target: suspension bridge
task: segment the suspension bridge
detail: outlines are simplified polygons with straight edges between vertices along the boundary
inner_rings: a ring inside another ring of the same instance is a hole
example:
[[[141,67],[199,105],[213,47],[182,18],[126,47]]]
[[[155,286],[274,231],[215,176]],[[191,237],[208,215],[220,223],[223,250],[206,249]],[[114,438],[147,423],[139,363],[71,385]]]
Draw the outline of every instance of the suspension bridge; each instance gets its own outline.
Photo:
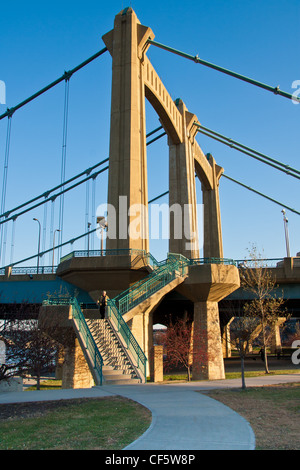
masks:
[[[80,374],[82,384],[112,379],[145,381],[150,372],[153,322],[162,320],[165,315],[162,308],[168,299],[191,313],[206,342],[206,355],[199,370],[194,369],[195,378],[224,378],[218,303],[239,289],[238,260],[224,259],[223,252],[219,190],[220,181],[224,178],[297,215],[300,211],[228,175],[211,154],[204,154],[196,139],[198,132],[293,178],[300,179],[300,171],[283,162],[202,125],[181,99],[173,100],[147,56],[147,49],[155,47],[259,88],[274,95],[275,99],[300,100],[276,86],[271,86],[157,42],[151,29],[141,24],[130,7],[116,15],[114,28],[103,36],[104,48],[48,85],[0,115],[0,121],[6,120],[7,126],[0,214],[0,247],[1,265],[0,276],[1,302],[8,310],[23,302],[42,305],[39,316],[47,322],[52,315],[59,319],[60,329],[69,328],[74,337],[73,353],[65,352],[65,364],[73,362],[64,376],[65,386],[75,386],[75,377]],[[60,84],[64,83],[64,111],[60,182],[12,208],[7,207],[6,201],[12,129],[16,112]],[[66,160],[68,144],[69,94],[73,75],[100,58],[109,53],[112,58],[111,124],[109,155],[66,180]],[[167,194],[169,199],[169,255],[164,261],[156,260],[149,251],[149,207]],[[147,162],[147,147],[166,136],[169,141],[169,189],[148,199]],[[43,207],[43,220],[32,217],[38,224],[38,248],[32,255],[16,260],[14,256],[16,230],[23,216]],[[86,186],[85,197],[84,232],[66,240],[65,195],[82,186]],[[287,261],[277,260],[281,283],[293,286],[299,282],[298,258]],[[96,214],[96,183],[108,174],[107,214]],[[200,259],[196,189],[195,180],[200,179],[203,199],[203,257]],[[145,121],[145,98],[158,114],[161,125],[146,134]],[[107,319],[101,322],[97,316],[96,301],[102,288],[108,291],[109,297]],[[70,359],[80,354],[85,358],[86,368],[78,374],[79,366]],[[84,249],[73,249],[76,242],[84,243]],[[95,248],[95,233],[99,234],[99,247]],[[299,290],[293,294],[299,300]],[[11,234],[8,246],[8,229]]]

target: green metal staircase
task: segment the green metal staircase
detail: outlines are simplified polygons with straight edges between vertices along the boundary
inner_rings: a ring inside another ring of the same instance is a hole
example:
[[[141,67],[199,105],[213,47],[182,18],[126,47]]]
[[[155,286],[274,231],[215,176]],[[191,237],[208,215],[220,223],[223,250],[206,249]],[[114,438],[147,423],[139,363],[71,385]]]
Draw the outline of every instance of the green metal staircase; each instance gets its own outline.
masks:
[[[109,302],[109,306],[117,309],[122,316],[135,307],[162,289],[176,278],[182,278],[182,281],[187,272],[187,267],[191,261],[181,255],[170,254],[166,260],[159,262],[148,252],[146,256],[149,264],[153,266],[153,271],[145,278],[135,283],[128,288]]]
[[[82,346],[96,385],[102,385],[105,377],[119,374],[123,375],[123,384],[128,378],[144,383],[147,378],[146,367],[147,359],[144,353],[123,317],[147,300],[151,302],[151,297],[160,293],[163,297],[166,286],[173,288],[171,283],[176,280],[183,282],[187,275],[189,266],[195,264],[209,264],[213,263],[232,264],[231,260],[201,259],[190,260],[179,254],[169,254],[166,260],[159,262],[149,253],[142,253],[147,265],[151,267],[152,271],[147,277],[135,283],[126,290],[114,298],[108,301],[107,312],[107,320],[100,325],[86,319],[76,298],[70,299],[52,299],[44,302],[47,304],[56,304],[69,303],[72,307],[72,318],[76,333]],[[108,328],[110,331],[108,339]]]
[[[114,327],[109,319],[87,319],[86,322],[94,338],[99,351],[103,360],[102,370],[103,382],[105,384],[131,384],[141,382],[140,375],[133,362],[127,349],[123,345]]]
[[[95,323],[86,319],[76,298],[70,299],[64,299],[58,298],[45,301],[44,304],[70,304],[72,308],[72,317],[75,331],[82,346],[96,385],[103,385],[106,375],[115,375],[114,370],[124,375],[123,379],[130,377],[133,380],[137,379],[141,382],[146,382],[146,365],[147,359],[145,355],[124,319],[123,315],[162,289],[178,277],[184,276],[189,260],[179,255],[169,255],[166,260],[159,262],[149,253],[145,255],[145,262],[152,268],[152,272],[144,279],[134,284],[115,298],[108,301],[106,326],[95,328]],[[120,363],[112,366],[107,359],[107,352],[114,342],[116,354],[109,359],[114,360],[122,355],[126,356],[127,367],[120,367]],[[108,342],[106,331],[109,327],[111,331],[111,336]],[[103,346],[105,333],[106,335],[106,347]]]

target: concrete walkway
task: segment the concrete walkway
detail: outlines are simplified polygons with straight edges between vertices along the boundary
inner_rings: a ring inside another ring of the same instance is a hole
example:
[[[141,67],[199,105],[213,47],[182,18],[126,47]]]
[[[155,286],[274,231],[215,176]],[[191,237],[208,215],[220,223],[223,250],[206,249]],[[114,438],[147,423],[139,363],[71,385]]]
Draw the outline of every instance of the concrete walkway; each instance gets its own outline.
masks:
[[[39,401],[100,397],[118,395],[129,398],[147,407],[152,412],[152,423],[146,432],[124,450],[250,450],[255,448],[255,437],[252,429],[246,420],[228,407],[198,392],[223,388],[241,388],[241,379],[168,384],[148,384],[103,386],[86,389],[43,391],[30,391],[15,393],[0,393],[0,404]],[[300,374],[261,377],[245,379],[248,387],[294,382],[300,382]]]

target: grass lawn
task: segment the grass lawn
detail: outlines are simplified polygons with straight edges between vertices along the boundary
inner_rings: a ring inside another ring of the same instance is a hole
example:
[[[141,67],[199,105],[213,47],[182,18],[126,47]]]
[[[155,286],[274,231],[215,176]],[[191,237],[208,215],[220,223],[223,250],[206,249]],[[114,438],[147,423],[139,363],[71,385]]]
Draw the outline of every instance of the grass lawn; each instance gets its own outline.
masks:
[[[40,390],[54,390],[61,389],[62,382],[61,380],[53,379],[48,379],[44,381],[41,381],[40,386]],[[25,391],[33,391],[37,389],[35,384],[31,386],[27,387]]]
[[[252,388],[244,390],[238,389],[210,391],[206,393],[210,397],[220,401],[243,416],[250,424],[255,434],[257,450],[300,450],[300,383],[287,384]]]
[[[299,369],[297,370],[293,369],[289,370],[288,369],[284,370],[272,370],[268,373],[270,374],[266,374],[264,370],[252,371],[247,371],[245,372],[245,376],[246,378],[253,377],[267,376],[278,375],[295,374],[299,374]],[[225,375],[226,379],[232,379],[241,378],[241,372],[227,372]]]
[[[107,397],[105,398],[66,400],[5,405],[0,405],[0,450],[10,449],[15,450],[43,449],[48,450],[120,450],[145,432],[151,422],[151,414],[147,409],[132,401],[121,397]],[[289,384],[253,388],[209,391],[206,394],[230,407],[248,420],[255,434],[257,450],[300,450],[300,383]],[[164,375],[164,381],[186,381],[187,377],[184,373]],[[41,389],[56,389],[61,387],[61,381],[47,380],[41,384]],[[270,375],[300,373],[298,369],[271,370]],[[245,377],[264,376],[264,370],[247,370]],[[226,372],[226,378],[241,378],[241,373],[236,371]],[[35,385],[31,389],[36,390]]]
[[[187,374],[183,373],[179,373],[177,374],[168,374],[164,375],[164,381],[170,382],[175,381],[180,381],[184,382],[187,381]],[[299,374],[299,369],[292,369],[290,370],[286,369],[284,370],[277,370],[269,371],[271,372],[267,375],[274,375],[295,374]],[[263,370],[256,370],[254,371],[247,371],[245,372],[245,376],[246,378],[253,377],[266,376],[265,371]],[[241,372],[233,371],[235,372],[228,372],[225,374],[225,378],[228,379],[232,379],[241,378]]]
[[[5,405],[0,405],[0,450],[120,450],[144,433],[151,423],[151,413],[147,409],[131,400],[120,397],[103,397],[105,398],[66,400]]]

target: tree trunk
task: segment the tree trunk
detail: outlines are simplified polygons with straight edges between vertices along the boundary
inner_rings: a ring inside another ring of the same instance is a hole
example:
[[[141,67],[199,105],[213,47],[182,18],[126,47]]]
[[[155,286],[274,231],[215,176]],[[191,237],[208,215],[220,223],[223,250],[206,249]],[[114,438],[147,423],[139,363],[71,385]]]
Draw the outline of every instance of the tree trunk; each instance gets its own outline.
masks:
[[[246,389],[245,376],[244,358],[244,357],[245,356],[241,355],[241,371],[242,385],[242,389]]]
[[[40,390],[40,381],[41,375],[40,371],[37,371],[36,374],[37,386],[36,384],[37,390]]]
[[[268,364],[267,355],[266,341],[265,328],[265,323],[263,319],[262,323],[262,327],[263,341],[263,354],[265,369],[265,373],[268,374],[269,374]]]
[[[264,351],[264,356],[265,372],[267,374],[269,374],[268,362],[267,353],[267,349],[265,345],[263,349]]]
[[[191,379],[191,376],[190,367],[187,368],[188,376],[188,381],[192,380]]]

